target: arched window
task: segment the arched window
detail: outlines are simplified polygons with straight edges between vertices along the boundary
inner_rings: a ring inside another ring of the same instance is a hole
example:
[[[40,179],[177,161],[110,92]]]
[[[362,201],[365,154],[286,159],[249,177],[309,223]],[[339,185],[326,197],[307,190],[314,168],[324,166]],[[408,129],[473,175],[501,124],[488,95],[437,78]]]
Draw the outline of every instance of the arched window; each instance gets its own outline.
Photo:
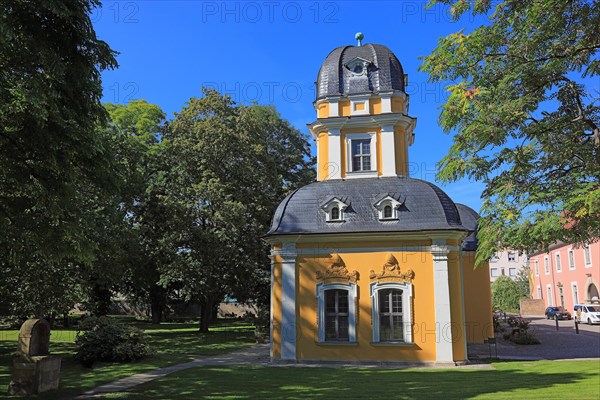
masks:
[[[334,220],[339,220],[340,218],[340,211],[338,207],[333,207],[331,211],[331,219]]]
[[[386,289],[378,291],[379,295],[379,329],[380,341],[404,341],[404,336],[402,290],[396,289]]]
[[[333,222],[337,223],[344,222],[344,216],[345,210],[351,205],[346,203],[338,197],[330,197],[327,201],[321,204],[321,208],[325,214],[325,218],[326,222]]]
[[[356,343],[356,311],[357,285],[353,283],[318,283],[316,292],[318,301],[318,341],[322,343],[327,342],[343,342]]]
[[[394,197],[387,195],[384,198],[374,203],[373,206],[377,209],[378,215],[379,220],[399,220],[398,210],[402,203]]]
[[[384,207],[384,212],[383,214],[384,218],[392,218],[392,207],[389,205],[388,205]]]
[[[412,284],[405,282],[388,282],[380,283],[371,283],[373,342],[389,342],[412,343],[412,321],[411,312]]]

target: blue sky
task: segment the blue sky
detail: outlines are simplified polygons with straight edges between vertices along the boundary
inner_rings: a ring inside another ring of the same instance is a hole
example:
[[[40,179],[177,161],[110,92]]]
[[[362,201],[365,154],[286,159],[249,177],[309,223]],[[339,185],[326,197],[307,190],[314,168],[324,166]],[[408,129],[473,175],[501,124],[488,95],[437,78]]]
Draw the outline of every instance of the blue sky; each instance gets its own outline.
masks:
[[[365,34],[364,42],[385,44],[397,55],[409,77],[410,115],[417,118],[416,141],[409,151],[412,177],[435,182],[435,165],[445,154],[451,143],[451,136],[444,134],[437,124],[439,108],[447,95],[442,84],[428,83],[426,74],[418,72],[419,57],[431,53],[440,37],[464,28],[470,30],[486,21],[468,16],[453,24],[444,5],[425,10],[426,1],[239,1],[153,0],[121,1],[103,0],[103,8],[95,10],[92,16],[97,35],[119,53],[118,60],[120,68],[103,74],[104,102],[126,103],[132,99],[145,99],[162,107],[170,119],[191,97],[200,96],[202,86],[209,86],[229,94],[238,102],[275,105],[282,116],[303,132],[308,133],[306,125],[317,117],[312,105],[315,94],[314,85],[319,67],[330,51],[339,46],[355,44],[354,36],[359,30]],[[463,181],[441,187],[455,200],[479,210],[481,204],[480,195],[483,185],[475,182]]]

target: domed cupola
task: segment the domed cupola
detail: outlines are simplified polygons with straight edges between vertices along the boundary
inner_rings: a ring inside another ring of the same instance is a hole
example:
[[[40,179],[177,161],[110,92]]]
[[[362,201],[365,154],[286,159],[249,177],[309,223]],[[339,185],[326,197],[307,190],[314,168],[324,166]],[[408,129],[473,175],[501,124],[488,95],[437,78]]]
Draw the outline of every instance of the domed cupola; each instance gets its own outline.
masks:
[[[409,98],[405,91],[406,76],[398,59],[390,49],[385,46],[376,44],[362,44],[363,34],[357,33],[358,46],[342,46],[335,49],[326,57],[319,71],[317,79],[317,94],[314,104],[318,120],[308,125],[310,131],[317,144],[317,180],[401,176],[408,177],[408,147],[413,144],[416,119],[408,115]]]
[[[405,78],[402,66],[398,59],[390,49],[382,45],[374,44],[367,44],[363,46],[344,46],[334,49],[327,57],[320,68],[317,80],[317,100],[332,96],[345,96],[359,94],[391,92],[398,91],[405,92]]]

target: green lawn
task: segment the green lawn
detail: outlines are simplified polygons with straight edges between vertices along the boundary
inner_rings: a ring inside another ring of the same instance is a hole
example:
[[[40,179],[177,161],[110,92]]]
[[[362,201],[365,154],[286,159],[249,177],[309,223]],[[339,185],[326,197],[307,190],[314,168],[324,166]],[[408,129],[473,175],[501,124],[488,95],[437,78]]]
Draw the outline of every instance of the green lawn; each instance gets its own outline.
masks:
[[[238,323],[221,323],[210,329],[209,334],[199,334],[197,324],[163,324],[156,326],[146,323],[133,323],[146,331],[154,354],[146,359],[127,364],[107,363],[96,363],[92,369],[83,368],[74,358],[76,348],[74,342],[75,330],[52,330],[50,353],[63,356],[61,371],[61,386],[58,392],[49,392],[37,397],[47,399],[63,398],[74,395],[102,384],[137,373],[192,360],[197,355],[217,355],[246,347],[254,343],[254,328],[248,324]],[[10,367],[17,343],[18,331],[0,330],[0,398],[6,394],[10,376]]]
[[[137,387],[128,392],[109,395],[105,398],[142,399],[146,398],[169,399],[201,398],[206,399],[359,399],[381,398],[402,399],[463,399],[467,398],[488,399],[600,399],[600,361],[538,361],[534,362],[504,362],[494,363],[495,370],[437,369],[408,369],[402,370],[350,368],[246,367],[201,367],[183,371]]]

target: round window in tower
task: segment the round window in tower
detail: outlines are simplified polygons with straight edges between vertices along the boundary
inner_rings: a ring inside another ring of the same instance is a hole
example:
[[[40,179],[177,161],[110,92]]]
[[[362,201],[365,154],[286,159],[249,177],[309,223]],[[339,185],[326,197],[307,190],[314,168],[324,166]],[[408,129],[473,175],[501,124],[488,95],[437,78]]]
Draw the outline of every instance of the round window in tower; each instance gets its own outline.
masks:
[[[362,74],[363,72],[363,65],[361,64],[356,64],[353,68],[353,73],[356,74]]]

